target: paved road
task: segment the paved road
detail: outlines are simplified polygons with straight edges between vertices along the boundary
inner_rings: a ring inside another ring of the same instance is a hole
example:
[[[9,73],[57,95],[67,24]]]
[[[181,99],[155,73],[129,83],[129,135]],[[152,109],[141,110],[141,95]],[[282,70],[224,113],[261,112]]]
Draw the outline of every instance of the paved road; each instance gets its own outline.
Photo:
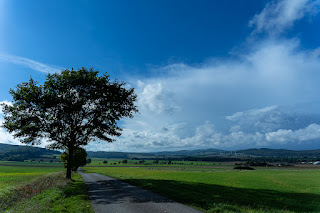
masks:
[[[84,173],[80,170],[79,172],[83,178],[87,186],[89,195],[93,209],[94,209],[95,213],[150,213],[148,212],[155,213],[165,212],[170,213],[199,213],[199,211],[190,207],[173,201],[169,199],[159,195],[124,182],[104,175],[93,173]]]

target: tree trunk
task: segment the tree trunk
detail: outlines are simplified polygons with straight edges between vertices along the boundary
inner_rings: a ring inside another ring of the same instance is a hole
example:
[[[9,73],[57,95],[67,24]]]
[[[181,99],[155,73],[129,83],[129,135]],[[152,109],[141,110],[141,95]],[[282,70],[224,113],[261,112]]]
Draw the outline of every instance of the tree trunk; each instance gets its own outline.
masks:
[[[68,154],[67,169],[66,178],[71,179],[72,168],[73,156],[73,147],[69,147],[68,149],[70,150],[68,150],[69,156]]]

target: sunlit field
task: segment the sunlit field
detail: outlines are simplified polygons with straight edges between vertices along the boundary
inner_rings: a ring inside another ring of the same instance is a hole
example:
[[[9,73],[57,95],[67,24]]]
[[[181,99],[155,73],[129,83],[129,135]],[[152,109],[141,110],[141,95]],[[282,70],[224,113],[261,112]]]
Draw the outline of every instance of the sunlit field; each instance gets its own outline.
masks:
[[[154,164],[150,161],[139,164],[134,161],[119,164],[120,159],[114,160],[107,160],[108,164],[95,160],[90,164],[84,168],[86,172],[93,172],[107,175],[118,178],[142,187],[159,193],[179,202],[192,206],[201,210],[212,212],[229,212],[227,211],[238,212],[320,212],[320,206],[319,200],[320,196],[320,167],[314,166],[306,166],[304,167],[296,166],[284,168],[276,167],[255,167],[256,170],[235,170],[231,163],[226,164],[222,163],[204,162],[182,162],[172,161],[170,165],[160,164]]]

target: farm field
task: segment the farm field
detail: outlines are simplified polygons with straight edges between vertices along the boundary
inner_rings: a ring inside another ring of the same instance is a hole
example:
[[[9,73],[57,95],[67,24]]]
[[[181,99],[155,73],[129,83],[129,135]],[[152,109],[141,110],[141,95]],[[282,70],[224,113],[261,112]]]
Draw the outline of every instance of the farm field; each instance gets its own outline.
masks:
[[[173,161],[171,165],[158,164],[154,164],[150,161],[140,165],[130,161],[126,164],[119,163],[120,159],[114,160],[108,160],[108,164],[103,164],[95,159],[89,166],[84,167],[85,172],[92,172],[99,173],[121,179],[144,188],[164,195],[174,200],[208,212],[320,212],[320,206],[319,200],[320,196],[320,167],[314,166],[308,166],[300,167],[296,166],[283,168],[275,167],[255,167],[256,170],[234,170],[232,163],[192,162],[183,162],[182,166],[179,162]],[[116,165],[110,164],[118,161]]]
[[[7,161],[0,161],[0,195],[8,190],[22,186],[38,177],[45,175],[50,173],[63,171],[64,169],[61,164],[53,163],[52,164],[46,163],[19,162]]]

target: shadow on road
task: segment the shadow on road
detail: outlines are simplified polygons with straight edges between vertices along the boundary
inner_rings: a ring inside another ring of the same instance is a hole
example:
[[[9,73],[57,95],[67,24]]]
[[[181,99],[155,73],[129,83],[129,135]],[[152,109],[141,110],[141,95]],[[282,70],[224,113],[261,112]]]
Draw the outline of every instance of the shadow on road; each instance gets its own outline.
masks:
[[[231,211],[239,211],[239,207],[258,210],[262,208],[272,210],[286,210],[298,212],[319,212],[320,208],[319,195],[310,193],[296,193],[282,192],[274,190],[254,189],[230,187],[219,185],[189,182],[185,182],[166,180],[134,179],[129,179],[128,182],[153,191],[168,197],[178,202],[208,210],[212,210],[218,206],[228,205]]]
[[[114,180],[102,180],[95,182],[87,182],[87,187],[90,188],[89,194],[91,194],[90,198],[94,201],[99,204],[112,204],[128,202],[133,203],[145,203],[149,202],[162,203],[168,203],[173,202],[169,199],[146,191],[143,194],[139,188],[133,187],[122,181]]]

